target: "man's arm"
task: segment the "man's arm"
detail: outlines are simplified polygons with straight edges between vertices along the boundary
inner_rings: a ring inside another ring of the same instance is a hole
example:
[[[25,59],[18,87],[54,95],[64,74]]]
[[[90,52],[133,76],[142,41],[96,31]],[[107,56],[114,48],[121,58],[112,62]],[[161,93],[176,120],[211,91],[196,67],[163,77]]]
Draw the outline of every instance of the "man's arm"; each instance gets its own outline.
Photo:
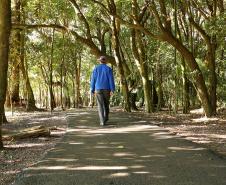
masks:
[[[109,83],[111,92],[111,96],[114,92],[115,90],[115,84],[114,80],[113,71],[114,70],[110,69],[109,76]]]
[[[95,69],[94,69],[91,76],[90,89],[92,94],[94,94],[95,88],[96,77],[96,73]]]

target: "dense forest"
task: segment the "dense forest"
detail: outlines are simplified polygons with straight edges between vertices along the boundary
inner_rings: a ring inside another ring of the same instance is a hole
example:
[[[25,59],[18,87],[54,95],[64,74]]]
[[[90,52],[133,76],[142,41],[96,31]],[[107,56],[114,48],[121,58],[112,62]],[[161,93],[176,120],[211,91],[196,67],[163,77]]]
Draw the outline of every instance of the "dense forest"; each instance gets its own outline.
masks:
[[[1,124],[8,121],[4,111],[23,106],[28,111],[35,111],[48,109],[52,111],[56,108],[66,109],[86,106],[90,105],[90,75],[100,56],[106,56],[108,63],[113,69],[117,88],[111,102],[112,106],[121,106],[127,111],[141,109],[147,113],[151,113],[166,108],[175,113],[181,111],[185,114],[195,108],[203,108],[205,115],[209,117],[217,115],[217,108],[226,106],[226,70],[225,49],[226,27],[225,0],[219,0],[123,0],[31,0],[1,0],[0,5],[0,112]],[[2,147],[1,136],[0,128],[0,147]]]

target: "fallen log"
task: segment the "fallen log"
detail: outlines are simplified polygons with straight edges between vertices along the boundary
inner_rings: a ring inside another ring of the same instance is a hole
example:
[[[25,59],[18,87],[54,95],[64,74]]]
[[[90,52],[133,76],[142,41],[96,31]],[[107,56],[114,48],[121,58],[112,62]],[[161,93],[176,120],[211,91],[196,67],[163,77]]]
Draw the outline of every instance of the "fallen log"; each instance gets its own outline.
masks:
[[[7,141],[21,139],[37,137],[49,137],[50,135],[50,129],[48,128],[46,128],[42,126],[41,127],[37,128],[39,127],[33,128],[28,128],[23,130],[18,133],[9,135],[6,135],[2,137],[3,141]]]
[[[23,129],[18,132],[25,132],[33,130],[43,129],[46,128],[45,126],[41,125],[37,126],[35,126]]]

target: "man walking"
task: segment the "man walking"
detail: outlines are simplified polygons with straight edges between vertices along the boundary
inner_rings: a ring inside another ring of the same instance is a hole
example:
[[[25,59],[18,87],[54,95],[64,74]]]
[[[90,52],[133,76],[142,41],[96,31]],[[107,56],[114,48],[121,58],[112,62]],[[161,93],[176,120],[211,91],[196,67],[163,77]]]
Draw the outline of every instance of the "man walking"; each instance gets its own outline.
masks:
[[[109,110],[109,101],[110,97],[113,93],[115,90],[115,86],[113,74],[112,69],[108,66],[106,64],[106,58],[105,56],[101,56],[98,60],[99,60],[100,64],[96,66],[92,73],[91,80],[91,86],[90,84],[91,89],[91,93],[96,95],[98,105],[98,109],[100,121],[100,125],[105,125],[108,120]]]

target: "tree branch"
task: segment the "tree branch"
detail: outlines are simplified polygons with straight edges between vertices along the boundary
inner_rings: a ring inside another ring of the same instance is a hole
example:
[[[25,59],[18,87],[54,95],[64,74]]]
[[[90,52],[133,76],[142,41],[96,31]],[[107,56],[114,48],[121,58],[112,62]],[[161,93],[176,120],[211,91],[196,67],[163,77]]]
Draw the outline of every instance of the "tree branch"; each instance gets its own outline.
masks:
[[[162,18],[163,16],[164,25],[165,23],[165,27],[169,32],[171,29],[171,22],[170,18],[167,13],[165,5],[165,1],[161,0],[159,0],[160,8],[162,14],[163,14]]]
[[[83,22],[85,26],[87,31],[86,30],[87,38],[91,39],[92,38],[90,30],[89,24],[86,18],[82,12],[81,11],[77,3],[76,4],[76,0],[69,0],[74,8],[76,12],[76,9],[78,13],[78,17],[79,17],[82,22],[83,20]]]
[[[160,29],[160,30],[164,31],[164,26],[163,28],[162,22],[159,15],[155,4],[154,1],[151,3],[151,6],[149,6],[150,9],[153,13],[155,17],[157,24]]]
[[[200,8],[196,1],[192,0],[192,5],[193,3],[194,8],[196,8],[205,19],[208,19],[208,14],[205,10]]]
[[[207,34],[201,27],[202,26],[200,26],[193,20],[194,19],[190,17],[189,20],[190,22],[194,27],[202,36],[206,43],[207,43],[208,47],[211,47],[211,40],[209,36]]]
[[[48,24],[31,25],[30,25],[12,24],[12,28],[15,29],[26,29],[43,28],[50,28],[62,31],[66,31],[72,34],[76,39],[77,40],[82,43],[89,47],[91,51],[91,53],[97,57],[101,57],[99,56],[104,55],[107,57],[108,62],[114,65],[116,65],[116,63],[114,59],[114,57],[110,56],[105,53],[104,53],[96,46],[92,40],[93,39],[88,39],[81,36],[75,31],[74,30],[70,30],[68,27],[60,25],[54,24],[46,25]]]
[[[106,11],[110,14],[110,12],[106,6],[102,3],[96,0],[91,0],[95,3],[98,4]]]

